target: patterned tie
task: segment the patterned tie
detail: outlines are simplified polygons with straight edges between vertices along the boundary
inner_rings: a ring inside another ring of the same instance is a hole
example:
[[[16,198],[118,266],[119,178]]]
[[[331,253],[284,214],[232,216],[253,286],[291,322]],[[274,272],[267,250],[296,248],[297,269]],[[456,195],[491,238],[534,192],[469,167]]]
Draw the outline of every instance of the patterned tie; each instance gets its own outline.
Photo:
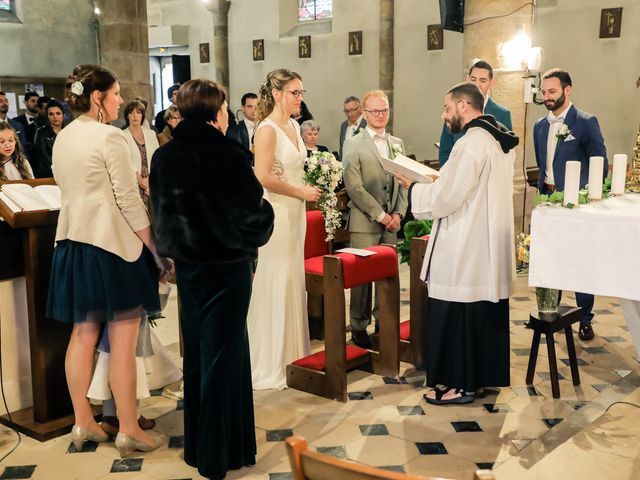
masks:
[[[373,136],[374,142],[375,140],[379,140],[386,141],[387,139],[387,134],[385,133],[383,134],[374,134]]]
[[[547,116],[548,123],[552,125],[555,123],[562,123],[564,122],[564,118],[562,117],[558,117],[550,115]]]

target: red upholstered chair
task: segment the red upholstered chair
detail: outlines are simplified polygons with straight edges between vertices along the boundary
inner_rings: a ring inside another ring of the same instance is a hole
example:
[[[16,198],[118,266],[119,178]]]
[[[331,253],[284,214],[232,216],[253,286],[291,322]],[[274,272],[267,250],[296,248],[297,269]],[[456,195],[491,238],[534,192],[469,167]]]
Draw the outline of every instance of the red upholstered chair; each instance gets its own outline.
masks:
[[[306,212],[307,223],[304,249],[305,267],[305,272],[307,272],[307,263],[313,264],[314,260],[323,256],[329,253],[329,245],[325,240],[326,237],[324,219],[322,213],[318,210],[312,210]],[[307,297],[307,305],[309,321],[309,331],[311,339],[324,339],[324,324],[322,285],[322,279],[314,275],[306,275]]]
[[[347,371],[356,368],[362,368],[384,376],[397,376],[399,369],[398,344],[399,340],[399,283],[397,253],[392,246],[374,246],[366,249],[377,253],[366,258],[347,253],[310,257],[305,260],[305,266],[308,295],[323,296],[325,350],[297,360],[287,366],[287,385],[293,388],[344,402],[347,400]],[[376,283],[380,308],[380,343],[378,351],[371,351],[346,344],[346,307],[344,290],[372,282]]]

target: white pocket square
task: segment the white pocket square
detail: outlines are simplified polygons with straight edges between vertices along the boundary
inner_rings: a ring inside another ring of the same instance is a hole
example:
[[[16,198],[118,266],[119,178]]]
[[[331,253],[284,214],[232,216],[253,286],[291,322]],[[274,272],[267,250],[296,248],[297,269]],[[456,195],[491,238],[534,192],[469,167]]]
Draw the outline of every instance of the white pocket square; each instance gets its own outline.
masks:
[[[575,140],[575,137],[571,134],[569,134],[565,139],[564,141],[566,142],[569,141]]]

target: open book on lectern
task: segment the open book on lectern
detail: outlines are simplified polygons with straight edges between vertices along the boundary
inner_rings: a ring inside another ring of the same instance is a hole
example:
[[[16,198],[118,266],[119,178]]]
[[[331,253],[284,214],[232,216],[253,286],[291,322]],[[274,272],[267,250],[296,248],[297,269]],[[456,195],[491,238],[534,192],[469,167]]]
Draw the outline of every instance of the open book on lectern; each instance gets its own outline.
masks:
[[[23,183],[12,183],[0,185],[0,199],[14,212],[45,210],[59,210],[61,206],[61,193],[60,188],[56,185],[40,185],[33,187],[31,185]]]
[[[392,160],[382,157],[382,166],[385,171],[392,174],[399,174],[407,178],[413,182],[422,183],[432,183],[433,181],[430,176],[439,176],[439,172],[436,170],[403,155],[399,154]]]

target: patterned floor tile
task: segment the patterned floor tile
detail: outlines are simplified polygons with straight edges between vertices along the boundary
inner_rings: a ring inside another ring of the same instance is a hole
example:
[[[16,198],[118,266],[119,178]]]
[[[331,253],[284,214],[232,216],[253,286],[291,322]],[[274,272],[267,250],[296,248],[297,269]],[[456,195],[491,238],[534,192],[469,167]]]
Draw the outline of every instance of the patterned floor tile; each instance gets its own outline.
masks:
[[[402,415],[425,415],[425,413],[421,406],[397,406],[398,412]]]
[[[288,437],[293,436],[293,429],[280,429],[278,430],[268,430],[266,433],[266,438],[267,442],[275,442],[284,441]]]
[[[521,356],[529,356],[530,354],[530,349],[528,348],[513,348],[511,349],[516,355]]]
[[[507,404],[498,404],[486,403],[482,405],[484,406],[484,408],[490,413],[507,413],[512,411],[511,407]]]
[[[347,455],[346,450],[344,446],[334,446],[332,447],[317,447],[316,450],[317,452],[343,459],[348,459]]]
[[[515,394],[519,396],[536,396],[541,395],[536,391],[535,387],[532,387],[528,386],[526,387],[511,387]]]
[[[407,380],[403,377],[395,378],[387,377],[383,377],[383,382],[386,384],[394,385],[403,384],[408,384]]]
[[[479,424],[475,421],[455,421],[451,423],[456,432],[481,432],[482,430]]]
[[[7,466],[4,470],[3,474],[0,475],[0,479],[5,480],[12,479],[29,479],[33,474],[37,466],[35,465],[24,465],[20,466]]]
[[[140,472],[144,461],[144,459],[140,458],[132,458],[130,459],[118,459],[114,460],[110,473],[136,472]]]
[[[589,364],[585,361],[585,360],[581,358],[577,358],[577,362],[576,362],[578,366],[585,366]],[[563,358],[559,360],[567,366],[570,366],[570,360],[567,358]]]
[[[384,424],[373,424],[371,425],[359,425],[360,430],[362,435],[371,436],[385,435],[389,435],[387,428]]]
[[[184,448],[184,437],[185,436],[182,435],[178,436],[170,436],[169,439],[168,444],[168,448],[175,449],[179,449]]]
[[[421,456],[422,455],[445,455],[448,453],[443,443],[439,442],[421,442],[415,444]]]
[[[73,443],[70,443],[66,453],[68,453],[72,454],[73,453],[80,453],[95,452],[98,447],[99,444],[97,442],[87,441],[82,445],[82,450],[78,451]]]
[[[524,296],[513,296],[509,299],[519,302],[528,302],[532,301],[531,298]]]
[[[624,337],[616,336],[603,336],[599,337],[601,338],[608,342],[609,343],[615,343],[626,342],[626,339],[622,338]]]
[[[404,466],[400,465],[394,465],[390,466],[381,466],[376,468],[378,468],[389,471],[401,473],[406,473],[406,470]]]
[[[536,375],[538,375],[541,379],[545,381],[549,381],[551,379],[550,374],[551,376],[550,372],[537,372]],[[562,374],[558,373],[558,379],[560,380],[564,380],[565,378]]]
[[[348,399],[353,401],[362,400],[372,400],[374,396],[370,393],[372,392],[365,391],[367,392],[349,392],[348,395]]]
[[[546,427],[552,428],[557,425],[565,419],[562,418],[546,418],[541,420],[548,426]]]
[[[611,315],[614,313],[608,309],[601,309],[599,310],[593,310],[593,313],[597,315]]]
[[[476,463],[479,469],[484,470],[491,470],[493,467],[494,463],[490,463]]]
[[[611,353],[602,347],[583,347],[584,351],[590,354],[606,354]]]

